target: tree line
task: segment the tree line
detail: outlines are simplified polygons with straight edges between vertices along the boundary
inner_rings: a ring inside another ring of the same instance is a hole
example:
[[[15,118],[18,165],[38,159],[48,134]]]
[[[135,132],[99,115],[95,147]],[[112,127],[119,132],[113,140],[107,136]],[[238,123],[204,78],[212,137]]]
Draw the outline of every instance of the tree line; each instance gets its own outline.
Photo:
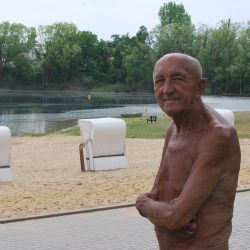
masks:
[[[99,89],[118,91],[153,91],[152,74],[155,61],[164,54],[174,52],[186,53],[199,59],[202,65],[204,77],[208,78],[209,84],[207,91],[210,94],[225,94],[246,95],[250,94],[250,23],[233,23],[229,20],[223,20],[214,27],[203,25],[197,27],[191,22],[191,17],[186,11],[183,5],[169,2],[162,5],[159,9],[159,24],[149,32],[145,26],[141,26],[135,36],[114,34],[109,41],[98,39],[97,35],[89,31],[81,31],[72,23],[60,22],[36,28],[14,23],[4,22],[0,23],[0,87],[4,88],[15,89],[57,90],[68,89],[86,90]]]

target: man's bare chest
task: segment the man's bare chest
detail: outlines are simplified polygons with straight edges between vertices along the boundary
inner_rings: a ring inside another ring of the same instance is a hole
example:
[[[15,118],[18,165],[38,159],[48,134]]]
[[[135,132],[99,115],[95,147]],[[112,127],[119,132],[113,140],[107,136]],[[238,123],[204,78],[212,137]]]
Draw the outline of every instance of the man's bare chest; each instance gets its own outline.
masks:
[[[184,137],[184,138],[180,137],[178,138],[174,138],[169,141],[168,145],[163,153],[163,157],[162,162],[160,167],[161,169],[161,173],[158,184],[161,189],[165,190],[169,190],[169,193],[175,193],[173,194],[179,193],[182,189],[186,181],[190,174],[195,161],[197,149],[197,143],[195,139]]]
[[[182,171],[189,170],[192,166],[194,162],[195,161],[198,143],[197,140],[189,136],[184,136],[186,137],[175,137],[170,140],[163,155],[163,161],[164,161],[166,165],[168,170],[178,171],[178,170]]]

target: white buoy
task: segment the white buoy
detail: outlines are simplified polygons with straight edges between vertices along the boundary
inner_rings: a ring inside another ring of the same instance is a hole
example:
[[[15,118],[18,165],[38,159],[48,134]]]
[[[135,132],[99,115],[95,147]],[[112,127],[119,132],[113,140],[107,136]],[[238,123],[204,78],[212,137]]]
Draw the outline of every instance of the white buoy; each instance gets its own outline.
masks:
[[[8,127],[4,126],[0,126],[0,182],[12,181],[13,180],[13,176],[11,168],[10,150],[11,148],[11,133]]]

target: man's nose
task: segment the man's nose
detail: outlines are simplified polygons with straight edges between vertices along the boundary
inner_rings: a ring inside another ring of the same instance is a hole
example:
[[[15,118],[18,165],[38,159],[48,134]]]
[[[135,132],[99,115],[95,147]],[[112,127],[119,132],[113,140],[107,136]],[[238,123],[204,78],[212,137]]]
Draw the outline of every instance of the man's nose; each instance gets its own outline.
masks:
[[[172,82],[171,79],[167,78],[164,83],[163,87],[163,91],[164,95],[165,93],[169,94],[167,93],[172,93],[174,91],[174,87]]]

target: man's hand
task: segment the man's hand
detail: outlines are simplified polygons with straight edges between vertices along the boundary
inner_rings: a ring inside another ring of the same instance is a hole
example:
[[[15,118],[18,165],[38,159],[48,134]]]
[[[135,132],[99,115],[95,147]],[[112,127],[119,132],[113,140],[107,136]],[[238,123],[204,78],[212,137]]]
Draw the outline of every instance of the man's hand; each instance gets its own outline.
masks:
[[[136,207],[141,216],[146,217],[147,217],[144,213],[145,209],[147,209],[148,204],[158,200],[158,197],[155,195],[151,193],[145,193],[140,195],[139,195],[136,201]],[[196,218],[193,218],[189,223],[188,225],[181,229],[177,231],[171,232],[173,233],[177,236],[181,238],[187,239],[193,236],[197,227]],[[170,201],[169,205],[173,204],[178,198],[178,197]],[[152,218],[148,218],[154,225],[158,224],[160,223],[156,223]]]
[[[148,200],[149,199],[155,200],[158,198],[154,195],[149,193],[145,193],[140,195],[139,195],[137,199],[136,198],[136,202],[135,205],[137,209],[141,216],[146,217],[143,213],[142,210],[143,212],[143,208]]]
[[[197,228],[197,224],[195,218],[191,220],[187,226],[182,229],[172,233],[176,234],[178,237],[182,238],[187,239],[193,236],[195,232],[195,231]]]
[[[194,217],[189,223],[187,226],[182,229],[175,232],[174,233],[180,237],[186,239],[190,238],[194,233],[197,227],[196,218]],[[172,204],[178,200],[178,197],[170,201],[170,204]]]

